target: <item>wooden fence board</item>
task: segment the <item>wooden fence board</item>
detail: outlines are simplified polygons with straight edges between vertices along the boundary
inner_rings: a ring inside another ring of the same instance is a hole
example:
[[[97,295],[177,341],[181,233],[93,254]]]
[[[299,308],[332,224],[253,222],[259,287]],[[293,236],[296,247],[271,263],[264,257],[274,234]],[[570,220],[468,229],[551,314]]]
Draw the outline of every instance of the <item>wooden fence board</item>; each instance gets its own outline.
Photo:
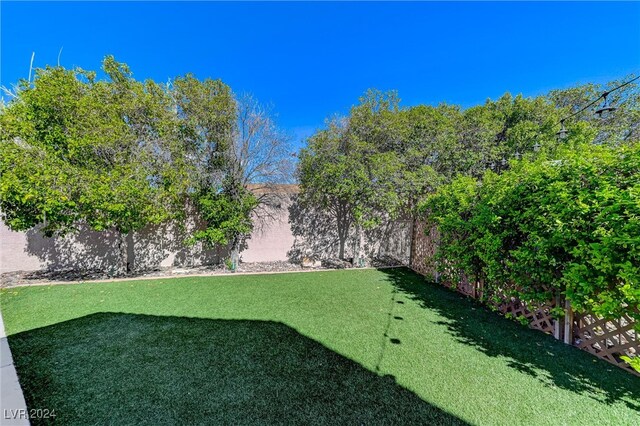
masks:
[[[562,306],[562,300],[558,297],[540,306],[529,306],[516,298],[499,295],[500,303],[491,302],[502,314],[516,318],[525,317],[530,327],[552,335],[556,338],[590,353],[630,372],[640,376],[625,362],[619,358],[623,355],[631,357],[640,356],[640,340],[632,319],[628,316],[615,320],[607,320],[591,314],[575,315],[569,303],[564,306],[565,314],[563,323],[554,319],[551,314],[551,309],[557,305]],[[412,247],[409,265],[416,272],[438,281],[438,274],[435,259],[439,238],[436,227],[422,221],[415,221],[412,236]],[[474,299],[482,299],[484,288],[483,283],[469,278],[463,274],[459,283],[440,283]]]

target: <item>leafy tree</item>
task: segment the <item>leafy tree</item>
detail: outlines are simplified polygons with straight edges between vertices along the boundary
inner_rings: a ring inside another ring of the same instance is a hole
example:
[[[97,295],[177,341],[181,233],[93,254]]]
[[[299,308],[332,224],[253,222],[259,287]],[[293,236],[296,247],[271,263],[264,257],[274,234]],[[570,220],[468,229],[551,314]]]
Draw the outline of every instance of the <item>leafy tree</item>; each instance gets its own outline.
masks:
[[[329,124],[329,128],[314,135],[308,142],[308,147],[302,150],[300,154],[298,170],[301,188],[300,201],[303,205],[311,205],[320,210],[328,213],[335,219],[339,243],[339,256],[342,260],[345,255],[345,246],[352,224],[359,218],[363,218],[367,207],[367,202],[371,194],[370,180],[357,154],[350,150],[342,123],[335,121]]]
[[[464,111],[459,124],[458,143],[456,149],[458,156],[457,162],[458,166],[450,176],[463,174],[480,178],[486,169],[499,172],[508,168],[509,160],[526,156],[534,157],[543,151],[555,150],[557,125],[560,113],[551,102],[542,97],[526,98],[520,95],[514,97],[507,93],[496,101],[489,100],[483,105],[470,108]]]
[[[179,136],[185,155],[185,162],[189,172],[189,193],[195,193],[211,190],[215,192],[220,189],[224,176],[225,155],[232,143],[232,135],[235,118],[235,102],[230,87],[220,80],[206,79],[202,81],[190,74],[174,79],[170,92],[173,99],[175,111],[179,129]]]
[[[37,70],[33,88],[26,81],[22,81],[18,87],[19,96],[3,106],[0,120],[2,148],[0,152],[0,203],[4,221],[11,229],[18,230],[28,229],[44,221],[43,231],[48,235],[61,231],[68,231],[80,217],[77,203],[78,165],[68,160],[73,148],[73,141],[67,129],[77,126],[81,101],[86,95],[87,86],[80,82],[75,73],[57,69]]]
[[[413,170],[417,171],[428,167],[445,179],[449,179],[460,170],[460,162],[465,154],[456,149],[458,145],[458,129],[462,116],[460,109],[455,106],[441,104],[436,107],[421,105],[409,108],[401,111],[401,117],[407,129],[399,149],[404,163],[408,170]],[[423,195],[431,189],[420,186],[420,180],[416,179],[417,189],[417,195]]]
[[[4,107],[0,116],[2,127],[0,163],[0,205],[5,223],[13,230],[25,230],[42,222],[45,235],[52,236],[76,231],[82,222],[97,231],[111,230],[118,234],[121,259],[119,273],[127,272],[127,235],[151,223],[159,223],[172,215],[181,171],[171,160],[175,148],[166,92],[153,82],[142,83],[135,81],[126,65],[117,62],[111,57],[106,57],[102,68],[109,79],[97,82],[93,73],[56,67],[38,70],[32,84],[22,81],[15,98]]]
[[[520,96],[514,98],[507,94],[500,99],[462,112],[459,107],[442,104],[436,107],[422,105],[405,109],[399,108],[399,100],[395,92],[383,93],[371,89],[360,99],[360,103],[352,108],[348,117],[330,121],[327,128],[310,138],[307,149],[302,152],[299,173],[302,191],[301,200],[307,204],[316,204],[335,217],[340,246],[339,253],[342,258],[344,251],[344,243],[353,224],[358,235],[362,227],[373,227],[382,221],[401,216],[412,216],[419,202],[442,183],[450,181],[457,175],[481,176],[486,169],[506,169],[510,157],[527,155],[534,156],[541,152],[553,148],[558,113],[553,105],[543,98],[527,99]]]
[[[219,84],[209,81],[201,83],[192,78],[187,91],[183,81],[176,81],[176,86],[180,92],[179,96],[182,119],[188,123],[187,134],[196,135],[196,152],[202,152],[207,160],[195,165],[196,175],[204,176],[195,185],[197,207],[206,223],[205,228],[194,233],[191,242],[202,241],[210,246],[221,245],[230,247],[233,265],[237,264],[241,245],[253,228],[255,218],[263,209],[274,201],[272,194],[264,190],[256,196],[250,189],[250,185],[267,188],[279,183],[290,181],[291,173],[290,154],[288,148],[288,137],[276,127],[272,112],[247,94],[236,99],[229,90],[220,90]]]
[[[223,190],[216,192],[209,190],[203,190],[197,198],[200,215],[206,222],[206,228],[194,232],[193,241],[202,241],[211,246],[222,245],[231,247],[233,261],[237,262],[237,255],[240,244],[240,238],[244,235],[250,234],[253,228],[253,223],[251,219],[251,214],[258,204],[254,195],[242,186],[233,188],[225,182]]]
[[[175,123],[170,111],[170,101],[164,89],[151,81],[142,83],[135,80],[126,65],[117,62],[111,57],[106,57],[103,68],[109,80],[94,83],[87,114],[96,114],[89,117],[83,141],[86,147],[91,147],[94,158],[84,159],[83,166],[93,163],[99,166],[87,177],[81,200],[85,219],[92,228],[98,230],[114,229],[120,236],[120,248],[123,271],[127,252],[126,235],[152,224],[164,222],[178,213],[181,206],[179,202],[185,176],[176,141]]]
[[[238,264],[240,246],[250,234],[256,220],[262,220],[271,216],[271,209],[282,202],[275,187],[278,184],[292,182],[293,170],[288,135],[278,128],[272,109],[261,104],[248,93],[236,98],[236,120],[234,128],[232,144],[226,154],[227,174],[225,182],[225,192],[236,208],[237,226],[229,229],[232,233],[231,242],[231,259],[234,265]]]
[[[438,225],[442,238],[438,256],[443,272],[454,275],[459,270],[484,281],[488,294],[505,292],[526,301],[545,302],[555,295],[565,296],[577,311],[588,311],[614,319],[626,314],[640,321],[640,255],[639,188],[640,146],[636,144],[617,147],[599,146],[582,143],[561,149],[556,156],[515,162],[510,170],[498,175],[492,172],[485,174],[481,184],[471,178],[458,178],[431,196],[423,207]]]
[[[568,123],[586,122],[596,129],[597,133],[594,142],[599,144],[604,143],[615,145],[640,141],[640,89],[636,81],[624,86],[608,95],[607,100],[617,109],[613,112],[602,116],[593,113],[603,104],[599,102],[576,116]],[[579,111],[586,105],[590,103],[604,92],[613,89],[630,80],[635,76],[631,75],[623,79],[614,80],[603,85],[591,83],[566,89],[552,91],[546,96],[556,107],[560,108],[567,114]]]
[[[422,196],[435,188],[441,179],[434,167],[441,164],[438,155],[447,151],[439,142],[446,137],[446,132],[439,132],[436,121],[428,114],[421,114],[426,110],[419,107],[406,110],[400,108],[397,93],[392,91],[385,93],[375,90],[369,90],[351,110],[348,120],[348,136],[354,140],[353,144],[359,151],[365,164],[369,163],[370,172],[376,193],[369,202],[372,207],[369,214],[378,217],[372,224],[388,218],[411,215],[416,203]],[[384,214],[374,213],[376,209],[383,209]],[[432,140],[431,135],[436,135]]]
[[[206,228],[195,232],[192,239],[211,244],[230,245],[236,259],[240,243],[251,231],[256,210],[268,201],[262,196],[256,196],[247,188],[254,183],[267,185],[286,180],[290,174],[286,136],[277,129],[269,112],[248,96],[237,100],[228,86],[219,80],[198,80],[191,75],[176,78],[172,84],[165,86],[150,81],[136,82],[127,66],[109,56],[102,62],[106,80],[96,80],[95,73],[57,67],[38,70],[33,83],[22,81],[11,102],[2,105],[0,120],[2,127],[0,163],[0,206],[6,223],[14,230],[25,230],[42,223],[44,234],[50,236],[76,232],[82,223],[97,231],[111,231],[119,234],[120,274],[130,270],[132,265],[127,263],[127,237],[148,225],[183,217],[191,202],[206,223]]]
[[[303,205],[311,205],[331,215],[335,220],[338,237],[338,255],[343,260],[345,255],[345,244],[351,230],[355,225],[357,244],[354,257],[359,257],[359,251],[362,246],[363,230],[380,224],[382,220],[396,216],[401,211],[402,203],[395,189],[402,177],[401,161],[393,147],[399,140],[396,133],[403,128],[396,123],[397,101],[393,94],[385,95],[370,91],[361,100],[361,104],[353,108],[349,117],[344,119],[337,118],[328,122],[327,128],[318,132],[309,139],[307,148],[301,151],[298,172],[301,188],[300,200]]]

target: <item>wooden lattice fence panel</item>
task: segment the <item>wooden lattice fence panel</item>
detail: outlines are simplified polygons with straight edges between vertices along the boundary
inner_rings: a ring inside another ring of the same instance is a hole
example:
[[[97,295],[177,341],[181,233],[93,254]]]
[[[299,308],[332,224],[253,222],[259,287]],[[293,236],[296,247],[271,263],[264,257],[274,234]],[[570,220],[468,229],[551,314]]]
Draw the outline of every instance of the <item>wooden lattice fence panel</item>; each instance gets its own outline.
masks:
[[[540,306],[529,305],[513,297],[511,298],[505,298],[501,303],[497,305],[498,310],[503,314],[508,317],[518,318],[523,317],[527,319],[529,327],[553,335],[556,331],[556,321],[551,314],[551,310],[555,304],[552,300]]]
[[[421,274],[436,279],[436,266],[434,261],[438,240],[438,235],[436,227],[421,221],[416,221],[414,225],[411,254],[410,267],[415,271]]]
[[[640,340],[637,332],[633,327],[633,321],[628,315],[616,321],[605,320],[590,314],[578,316],[574,316],[570,308],[565,310],[565,322],[556,321],[549,312],[557,305],[554,300],[540,306],[528,305],[517,299],[500,292],[485,298],[485,302],[491,304],[506,316],[518,318],[525,317],[530,327],[552,335],[560,340],[563,333],[565,342],[573,345],[639,376],[628,364],[620,359],[623,354],[631,357],[640,356]],[[438,277],[435,262],[435,258],[439,237],[435,227],[425,222],[415,221],[414,226],[411,250],[410,267],[415,271],[436,280]],[[482,284],[463,275],[459,283],[441,282],[441,284],[473,298],[481,299],[484,289]]]
[[[573,344],[579,348],[633,373],[637,374],[627,363],[620,359],[620,356],[625,355],[631,357],[640,356],[640,340],[637,332],[634,328],[634,320],[626,315],[617,320],[606,320],[591,314],[584,315],[575,315],[573,325]]]
[[[474,281],[469,279],[465,274],[462,274],[459,282],[455,285],[451,283],[442,283],[448,287],[453,288],[460,293],[473,298],[479,298],[478,283]]]
[[[415,221],[413,234],[411,264],[410,265],[413,270],[423,275],[436,279],[437,272],[434,260],[439,238],[436,227],[426,222]],[[530,322],[530,327],[550,334],[554,333],[555,320],[550,316],[550,309],[555,305],[551,303],[529,310],[525,304],[514,298],[509,298],[501,295],[501,302],[495,305],[501,313],[511,315],[517,318],[523,316]],[[459,283],[441,282],[445,286],[451,288],[467,296],[478,299],[482,294],[482,284],[462,273]]]

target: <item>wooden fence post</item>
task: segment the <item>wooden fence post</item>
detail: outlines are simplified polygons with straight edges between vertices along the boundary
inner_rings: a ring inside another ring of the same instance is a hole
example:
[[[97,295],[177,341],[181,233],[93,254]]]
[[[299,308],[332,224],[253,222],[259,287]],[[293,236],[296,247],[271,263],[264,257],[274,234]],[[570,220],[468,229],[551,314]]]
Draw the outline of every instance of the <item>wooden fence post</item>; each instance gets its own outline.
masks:
[[[563,340],[564,321],[564,317],[562,320],[558,319],[554,320],[554,327],[553,336],[558,340]],[[555,307],[559,307],[563,305],[563,301],[561,296],[560,295],[556,295],[555,300]]]
[[[564,331],[564,343],[568,344],[573,345],[573,324],[574,316],[571,307],[570,303],[567,299],[565,302],[565,308]]]
[[[416,219],[412,219],[411,222],[411,239],[410,243],[409,264],[409,268],[413,270],[414,260],[415,246],[414,248],[415,242],[415,237]]]

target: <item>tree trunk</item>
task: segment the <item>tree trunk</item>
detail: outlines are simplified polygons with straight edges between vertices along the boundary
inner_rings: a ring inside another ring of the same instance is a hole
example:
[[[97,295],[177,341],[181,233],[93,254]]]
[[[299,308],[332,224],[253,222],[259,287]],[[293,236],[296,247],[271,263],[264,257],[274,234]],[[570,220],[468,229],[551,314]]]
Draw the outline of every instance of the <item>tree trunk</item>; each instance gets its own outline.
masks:
[[[358,267],[364,267],[365,265],[365,256],[364,249],[365,237],[365,233],[359,226],[358,228],[358,248],[357,253],[358,263]]]
[[[349,227],[345,220],[341,221],[338,221],[338,228],[339,250],[339,256],[338,256],[340,260],[345,260],[345,248],[348,237]]]
[[[344,255],[345,249],[346,237],[342,234],[344,233],[339,232],[339,256],[338,256],[340,260],[344,260]]]
[[[361,228],[359,224],[356,224],[355,229],[355,236],[353,244],[353,249],[352,266],[358,266],[359,262],[360,252],[360,245],[359,247],[360,240]]]
[[[345,247],[349,232],[350,225],[345,206],[338,206],[336,218],[339,243],[339,252],[338,256],[340,260],[345,260]]]
[[[127,234],[117,230],[118,236],[118,255],[119,259],[116,275],[126,275],[128,271],[128,259],[127,238]]]
[[[240,236],[235,236],[232,242],[231,252],[232,272],[236,272],[239,262]]]
[[[134,272],[136,267],[135,262],[135,256],[134,233],[130,232],[126,235],[127,245],[127,273],[131,273]]]

